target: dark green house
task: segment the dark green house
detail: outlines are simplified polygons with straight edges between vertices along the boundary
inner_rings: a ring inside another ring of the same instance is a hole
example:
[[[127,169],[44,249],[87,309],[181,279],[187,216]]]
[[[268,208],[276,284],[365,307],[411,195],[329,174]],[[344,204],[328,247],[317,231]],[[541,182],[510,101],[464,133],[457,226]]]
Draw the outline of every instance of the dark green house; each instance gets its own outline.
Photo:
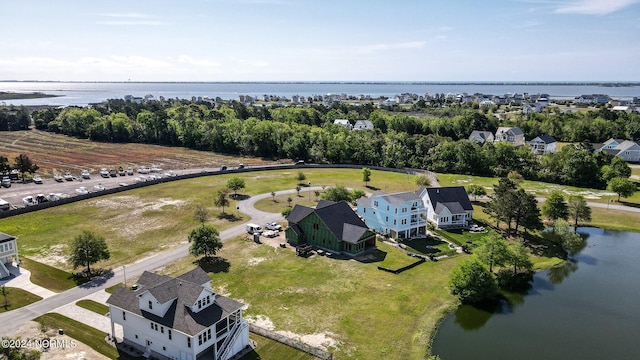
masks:
[[[357,215],[346,202],[336,202],[321,200],[315,208],[316,209],[296,204],[287,219],[289,224],[285,232],[287,242],[295,246],[304,244],[321,248],[332,252],[350,255],[356,255],[375,245],[376,236]]]

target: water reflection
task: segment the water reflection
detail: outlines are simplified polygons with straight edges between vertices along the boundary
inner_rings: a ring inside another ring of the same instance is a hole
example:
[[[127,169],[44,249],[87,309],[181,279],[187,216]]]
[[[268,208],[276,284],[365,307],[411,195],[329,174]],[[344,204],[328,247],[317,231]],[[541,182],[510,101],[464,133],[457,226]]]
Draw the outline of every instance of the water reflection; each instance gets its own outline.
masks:
[[[578,269],[578,262],[573,259],[569,259],[563,266],[553,268],[548,270],[547,277],[551,284],[557,285],[563,282],[567,277]]]

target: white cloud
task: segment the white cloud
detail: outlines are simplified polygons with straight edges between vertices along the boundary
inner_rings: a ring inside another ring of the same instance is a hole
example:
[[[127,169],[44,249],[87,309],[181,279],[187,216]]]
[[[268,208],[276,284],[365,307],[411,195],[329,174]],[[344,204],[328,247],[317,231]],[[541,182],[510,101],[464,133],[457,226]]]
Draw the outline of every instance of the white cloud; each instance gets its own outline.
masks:
[[[640,2],[640,0],[573,0],[556,7],[555,13],[574,14],[601,15],[604,15],[618,11],[629,6]]]

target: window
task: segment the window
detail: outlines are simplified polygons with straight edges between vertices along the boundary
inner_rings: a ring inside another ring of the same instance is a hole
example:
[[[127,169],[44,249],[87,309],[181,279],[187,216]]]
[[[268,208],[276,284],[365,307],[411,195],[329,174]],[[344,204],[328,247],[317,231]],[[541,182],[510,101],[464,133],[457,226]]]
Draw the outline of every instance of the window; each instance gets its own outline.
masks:
[[[151,328],[153,331],[154,327],[154,324],[152,323],[150,323]]]
[[[366,213],[366,208],[363,208],[363,213]]]
[[[187,347],[190,348],[191,348],[191,338],[187,338]]]
[[[397,220],[393,219],[395,220],[393,221],[394,225],[397,225]]]
[[[397,214],[398,213],[398,209],[396,207],[395,209],[395,213]]]
[[[199,309],[202,308],[202,300],[198,300],[198,307]]]
[[[148,307],[149,309],[153,309],[153,305],[151,300],[149,300],[148,303]]]
[[[163,347],[163,351],[166,351],[166,347],[164,345]]]
[[[126,320],[126,314],[124,310],[122,313],[122,317],[125,322]]]
[[[407,212],[407,208],[402,208],[402,213],[406,213]]]
[[[386,216],[385,219],[386,222],[390,221],[389,220],[388,216]]]
[[[172,340],[172,330],[170,329],[168,329],[168,339],[171,340]]]
[[[155,331],[158,331],[158,326],[159,325],[155,324],[154,323]]]
[[[164,333],[164,328],[162,325],[160,328],[161,333],[165,334]]]
[[[316,230],[320,229],[319,228],[319,225],[316,223],[313,224],[313,229]]]
[[[138,335],[136,333],[135,338],[136,339],[138,339]]]
[[[386,210],[389,211],[389,205],[387,205]]]
[[[199,334],[198,339],[198,344],[201,345],[202,345],[203,340],[202,338],[202,334]]]
[[[378,207],[378,201],[374,201],[374,207]]]
[[[407,219],[402,219],[401,223],[403,224],[401,225],[406,225],[407,223]]]

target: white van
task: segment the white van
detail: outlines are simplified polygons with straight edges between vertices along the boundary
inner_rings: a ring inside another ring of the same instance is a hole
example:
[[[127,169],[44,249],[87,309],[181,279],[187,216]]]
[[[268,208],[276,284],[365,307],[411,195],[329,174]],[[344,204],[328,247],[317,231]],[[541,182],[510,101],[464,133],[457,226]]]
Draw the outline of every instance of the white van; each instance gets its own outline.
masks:
[[[250,234],[260,234],[262,233],[262,229],[259,225],[250,223],[246,225],[246,231]]]

